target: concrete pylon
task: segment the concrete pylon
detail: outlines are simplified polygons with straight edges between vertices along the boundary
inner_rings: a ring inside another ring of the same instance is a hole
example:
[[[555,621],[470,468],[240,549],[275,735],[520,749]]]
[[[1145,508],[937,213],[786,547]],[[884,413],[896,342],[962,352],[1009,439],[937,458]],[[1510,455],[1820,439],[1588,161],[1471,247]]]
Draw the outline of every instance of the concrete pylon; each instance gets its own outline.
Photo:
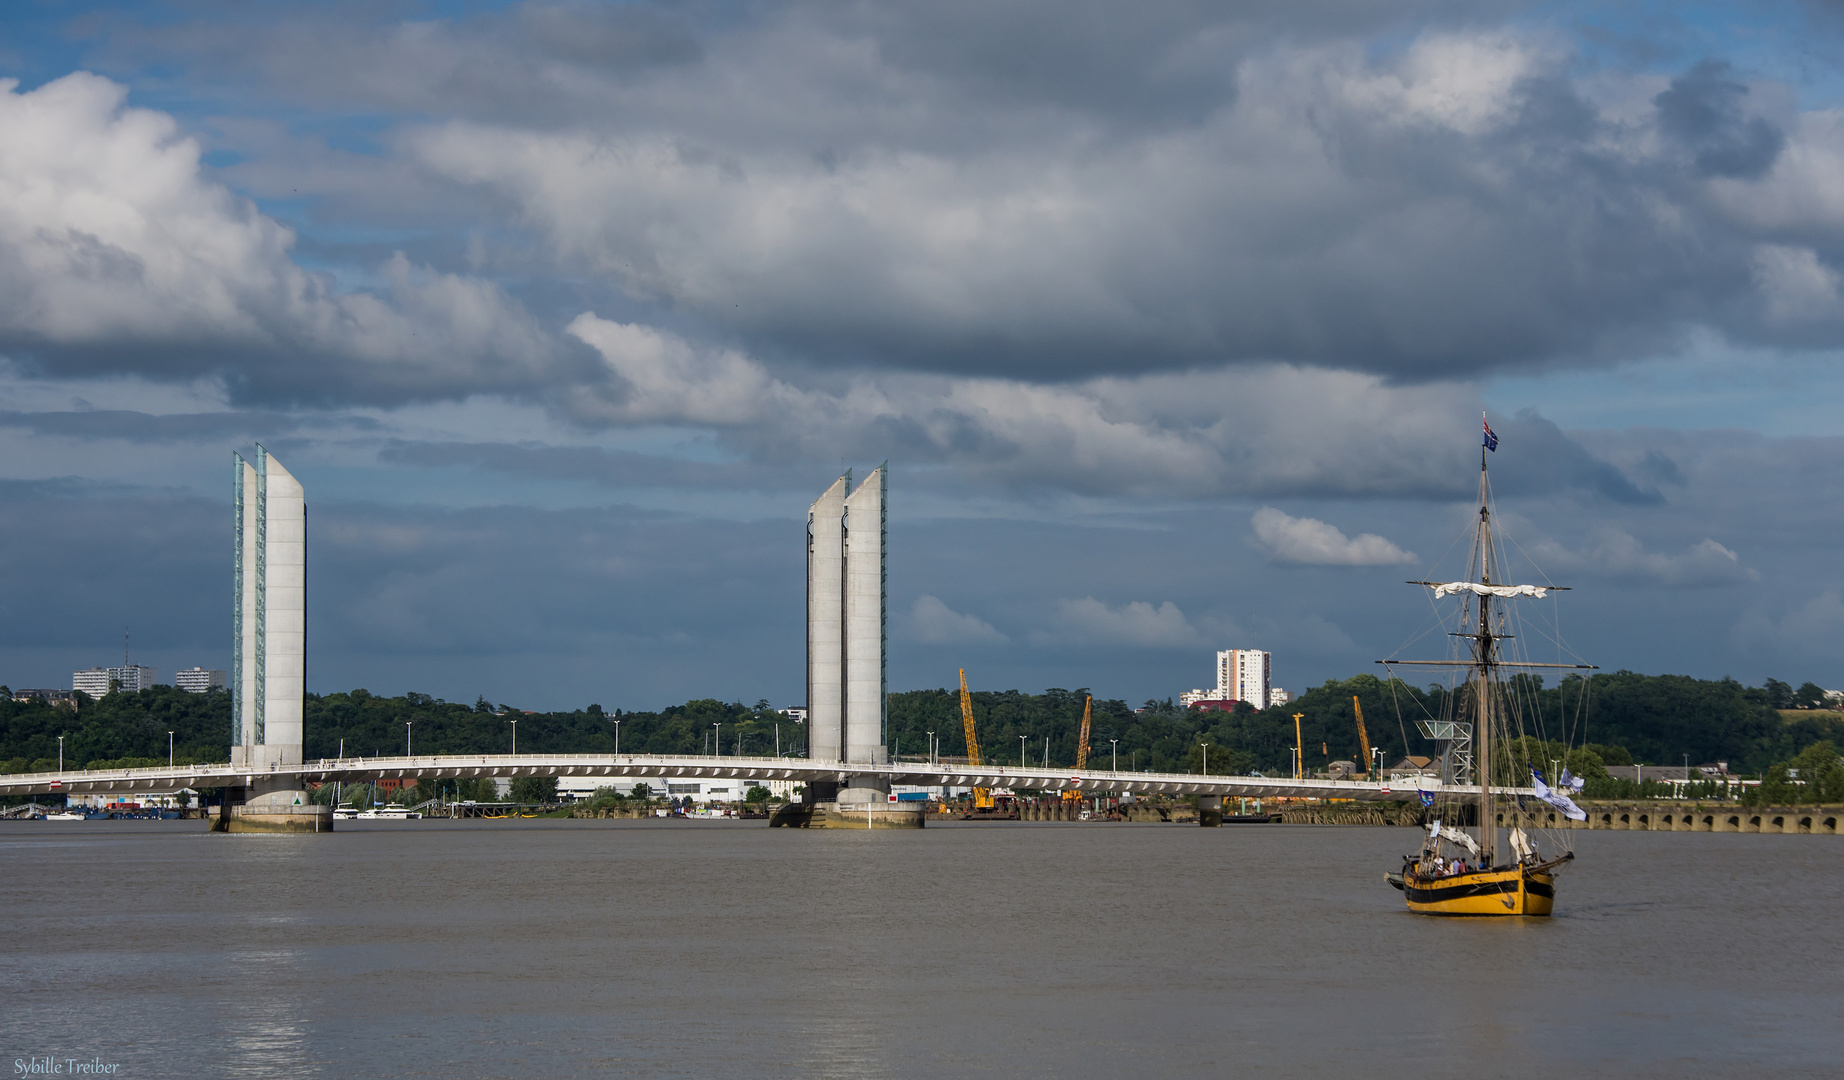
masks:
[[[233,453],[235,511],[233,713],[232,763],[247,768],[252,779],[239,797],[242,801],[225,820],[232,831],[328,831],[331,827],[330,808],[311,806],[296,779],[265,779],[265,772],[302,763],[305,678],[305,503],[303,486],[259,444],[252,463]]]
[[[875,469],[846,500],[845,573],[845,761],[857,764],[887,763],[886,716],[887,709],[885,652],[887,621],[886,599],[887,463]],[[841,803],[884,802],[889,785],[880,779],[860,778],[839,794]]]
[[[808,757],[813,760],[842,761],[844,752],[845,580],[844,516],[851,480],[849,469],[810,506],[808,527],[807,594],[807,695]]]
[[[885,565],[887,466],[879,466],[854,490],[849,469],[810,507],[808,520],[807,667],[809,756],[814,760],[876,765],[886,761],[886,683],[885,646],[887,614]],[[835,783],[811,783],[808,803],[884,803],[888,790],[885,782],[866,780],[841,791]]]

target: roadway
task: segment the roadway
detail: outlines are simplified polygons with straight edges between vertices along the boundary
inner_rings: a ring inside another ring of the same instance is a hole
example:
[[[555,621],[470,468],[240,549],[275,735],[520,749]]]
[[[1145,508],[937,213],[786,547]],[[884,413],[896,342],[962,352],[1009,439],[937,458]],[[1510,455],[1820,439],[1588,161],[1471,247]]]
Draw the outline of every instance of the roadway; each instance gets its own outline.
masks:
[[[362,784],[384,779],[435,780],[488,777],[609,777],[613,786],[660,780],[709,778],[745,781],[846,782],[856,777],[875,776],[894,784],[1171,795],[1214,795],[1261,798],[1292,797],[1401,801],[1417,797],[1415,781],[1386,782],[1089,770],[913,762],[872,765],[790,758],[569,754],[413,756],[325,759],[258,772],[226,764],[0,775],[0,805],[15,798],[41,794],[107,791],[160,793],[186,788],[242,787],[291,777],[306,785],[333,782]],[[1500,789],[1501,794],[1535,795],[1533,789]],[[1476,793],[1478,788],[1447,785],[1448,792]]]

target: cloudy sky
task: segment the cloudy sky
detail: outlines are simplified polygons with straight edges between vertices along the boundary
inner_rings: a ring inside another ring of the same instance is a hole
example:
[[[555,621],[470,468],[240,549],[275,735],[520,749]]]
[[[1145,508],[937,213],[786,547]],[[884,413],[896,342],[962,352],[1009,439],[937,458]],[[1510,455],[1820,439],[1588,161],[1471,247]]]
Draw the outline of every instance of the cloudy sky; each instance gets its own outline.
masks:
[[[1482,411],[1502,438],[1493,478],[1515,554],[1574,591],[1544,613],[1545,639],[1606,668],[1843,684],[1844,463],[1844,18],[1833,5],[1365,2],[528,3],[92,3],[22,0],[0,18],[0,682],[52,686],[122,650],[161,669],[229,664],[230,453],[263,442],[310,494],[310,685],[553,707],[649,708],[695,696],[796,703],[803,697],[804,509],[842,470],[891,462],[891,688],[947,685],[963,664],[978,688],[1079,687],[1136,701],[1208,684],[1215,648],[1269,648],[1278,684],[1297,689],[1427,645],[1428,599],[1401,581],[1449,568],[1469,518]]]

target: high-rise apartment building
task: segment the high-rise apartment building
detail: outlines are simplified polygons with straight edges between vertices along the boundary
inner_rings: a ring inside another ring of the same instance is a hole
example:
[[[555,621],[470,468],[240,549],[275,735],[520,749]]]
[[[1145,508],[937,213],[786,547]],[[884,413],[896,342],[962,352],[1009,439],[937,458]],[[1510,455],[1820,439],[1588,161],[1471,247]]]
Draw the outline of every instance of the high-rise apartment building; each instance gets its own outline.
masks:
[[[174,675],[174,686],[182,690],[194,693],[205,693],[214,690],[223,690],[226,686],[226,673],[222,670],[203,669],[202,667],[177,670]]]
[[[155,684],[156,672],[154,668],[134,665],[111,667],[97,667],[72,672],[72,692],[80,691],[92,698],[101,698],[110,692],[112,682],[119,682],[119,689],[132,692],[151,687]]]
[[[1217,653],[1217,688],[1219,695],[1238,701],[1246,702],[1258,710],[1267,708],[1270,704],[1271,654],[1265,651],[1253,650],[1224,650]]]

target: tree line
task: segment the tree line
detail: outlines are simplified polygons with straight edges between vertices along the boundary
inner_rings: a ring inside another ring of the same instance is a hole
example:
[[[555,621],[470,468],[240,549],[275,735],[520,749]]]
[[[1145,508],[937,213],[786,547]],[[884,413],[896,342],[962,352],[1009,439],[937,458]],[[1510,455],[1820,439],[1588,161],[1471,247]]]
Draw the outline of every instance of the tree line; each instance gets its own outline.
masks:
[[[471,706],[419,693],[385,696],[359,689],[305,697],[304,755],[315,758],[509,752],[534,753],[614,753],[625,753],[683,755],[706,753],[805,756],[806,728],[759,700],[752,705],[703,698],[653,711],[604,710],[598,703],[570,711],[530,712],[478,698]],[[1776,679],[1752,688],[1731,679],[1709,680],[1619,671],[1547,684],[1537,676],[1517,676],[1510,686],[1521,726],[1530,738],[1594,756],[1601,765],[1730,762],[1731,772],[1758,775],[1801,768],[1792,762],[1816,743],[1844,744],[1844,714],[1805,706],[1823,704],[1822,692],[1810,682],[1796,690]],[[1362,674],[1309,689],[1290,703],[1258,711],[1244,703],[1229,711],[1178,708],[1171,700],[1148,700],[1136,708],[1117,698],[1092,701],[1089,768],[1220,774],[1290,774],[1297,731],[1308,771],[1345,759],[1363,765],[1352,698],[1361,704],[1371,744],[1392,764],[1406,754],[1432,755],[1437,747],[1420,736],[1415,720],[1441,716],[1457,704],[1448,689]],[[69,769],[165,765],[170,731],[176,763],[228,761],[231,713],[229,693],[192,694],[166,686],[62,705],[0,697],[0,770],[19,772],[56,769],[59,735]],[[1073,768],[1087,688],[975,692],[970,695],[983,759]],[[888,696],[888,750],[904,757],[967,757],[957,689],[939,688],[894,693]],[[1592,777],[1597,770],[1583,757],[1577,774]]]

